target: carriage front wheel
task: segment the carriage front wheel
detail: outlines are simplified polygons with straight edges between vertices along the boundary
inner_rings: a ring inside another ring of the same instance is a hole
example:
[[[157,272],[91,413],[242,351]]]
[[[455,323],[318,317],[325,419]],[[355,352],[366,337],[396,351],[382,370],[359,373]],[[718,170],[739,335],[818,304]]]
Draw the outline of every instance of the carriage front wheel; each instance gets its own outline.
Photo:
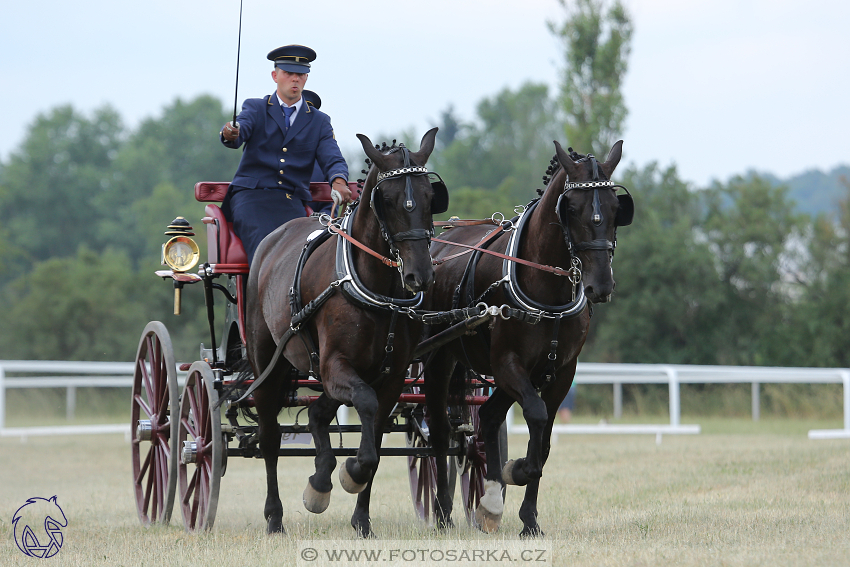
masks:
[[[131,447],[134,493],[139,519],[146,527],[153,522],[167,524],[170,520],[176,489],[177,438],[178,390],[175,360],[171,340],[167,329],[161,322],[152,321],[145,327],[137,350],[131,398],[131,432],[133,436]]]
[[[220,409],[212,409],[218,399],[218,394],[214,387],[214,376],[207,362],[197,361],[190,367],[180,403],[178,440],[180,451],[180,460],[178,470],[180,505],[185,527],[189,531],[211,530],[214,524],[219,496],[219,490],[226,452],[225,444],[222,434]]]

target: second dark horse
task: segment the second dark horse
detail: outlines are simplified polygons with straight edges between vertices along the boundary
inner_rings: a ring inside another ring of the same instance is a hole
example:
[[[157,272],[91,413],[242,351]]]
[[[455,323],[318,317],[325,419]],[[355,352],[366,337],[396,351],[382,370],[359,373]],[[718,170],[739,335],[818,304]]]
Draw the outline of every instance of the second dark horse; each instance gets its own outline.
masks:
[[[357,456],[349,458],[340,469],[340,481],[346,492],[359,493],[351,524],[362,537],[371,535],[369,504],[372,479],[377,468],[384,424],[401,392],[410,358],[420,337],[421,324],[399,313],[405,307],[415,307],[435,279],[428,247],[432,233],[432,198],[437,191],[439,201],[447,201],[444,185],[430,183],[425,165],[433,149],[437,128],[425,134],[418,152],[411,152],[401,145],[379,150],[364,135],[357,135],[371,163],[358,207],[344,219],[341,229],[383,258],[384,262],[337,236],[321,241],[327,230],[314,218],[297,219],[282,226],[261,243],[254,259],[247,288],[246,337],[248,357],[256,377],[274,365],[254,393],[259,426],[259,446],[266,464],[267,494],[264,510],[268,533],[282,532],[282,506],[278,489],[277,464],[281,438],[277,416],[292,388],[293,367],[304,373],[319,374],[324,393],[308,407],[309,423],[316,449],[315,470],[304,492],[304,505],[310,512],[321,513],[328,507],[332,486],[331,475],[336,465],[328,428],[340,404],[354,405],[363,426]],[[293,321],[293,307],[308,306],[314,300],[322,305],[303,321]],[[289,339],[280,357],[274,355],[281,339]]]
[[[435,506],[438,524],[451,525],[452,495],[448,493],[446,462],[450,425],[446,410],[450,384],[463,385],[463,367],[454,368],[457,362],[479,374],[492,376],[496,387],[489,399],[480,407],[479,417],[487,454],[487,474],[474,522],[485,531],[497,531],[502,517],[504,484],[527,486],[519,514],[524,526],[520,536],[543,535],[537,521],[537,502],[539,483],[550,448],[550,437],[557,409],[573,382],[578,357],[587,336],[591,315],[590,304],[609,302],[614,289],[612,263],[617,227],[631,223],[634,207],[630,194],[616,195],[617,187],[609,180],[621,157],[622,141],[615,143],[604,163],[592,156],[566,152],[555,141],[557,167],[542,198],[532,203],[510,229],[488,238],[487,232],[502,229],[491,226],[454,227],[441,238],[468,245],[478,245],[537,264],[537,268],[479,253],[458,256],[459,247],[435,242],[431,251],[436,260],[452,257],[437,268],[436,283],[427,295],[428,309],[443,310],[483,301],[490,305],[505,305],[525,315],[525,322],[518,318],[496,319],[491,328],[449,343],[437,352],[425,369],[426,402],[431,412],[430,433],[437,464],[437,491]],[[526,457],[501,465],[498,435],[507,411],[514,402],[519,402],[530,431]],[[561,276],[540,268],[562,266]],[[460,372],[460,379],[449,379],[453,372]]]

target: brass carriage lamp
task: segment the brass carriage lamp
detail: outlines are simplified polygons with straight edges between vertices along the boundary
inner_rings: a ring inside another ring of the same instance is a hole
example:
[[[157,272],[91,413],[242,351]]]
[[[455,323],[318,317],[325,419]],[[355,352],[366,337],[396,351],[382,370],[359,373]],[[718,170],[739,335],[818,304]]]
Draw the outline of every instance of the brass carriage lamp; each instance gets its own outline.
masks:
[[[171,268],[174,273],[174,286],[175,290],[174,307],[174,314],[179,316],[181,303],[181,291],[185,281],[180,275],[190,270],[197,265],[200,256],[198,244],[190,237],[196,235],[192,231],[192,227],[184,217],[177,217],[168,226],[164,234],[171,237],[162,247],[162,256],[161,263]]]

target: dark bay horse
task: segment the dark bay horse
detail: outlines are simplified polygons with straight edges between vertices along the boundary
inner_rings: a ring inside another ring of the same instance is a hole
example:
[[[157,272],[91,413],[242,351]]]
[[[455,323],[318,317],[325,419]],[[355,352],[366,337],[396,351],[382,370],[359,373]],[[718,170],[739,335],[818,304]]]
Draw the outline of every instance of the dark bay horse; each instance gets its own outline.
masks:
[[[363,426],[357,456],[349,458],[340,469],[340,481],[346,492],[359,493],[351,524],[361,536],[371,535],[369,504],[372,477],[378,466],[381,439],[386,419],[399,398],[413,349],[420,338],[422,324],[405,316],[402,310],[417,307],[435,278],[428,247],[433,233],[432,204],[448,199],[442,184],[431,185],[425,165],[433,149],[437,127],[424,134],[419,152],[411,152],[402,145],[378,150],[365,135],[357,135],[372,164],[365,181],[359,205],[341,221],[339,228],[384,259],[378,259],[338,236],[333,237],[316,218],[295,219],[273,232],[259,245],[248,279],[246,317],[246,341],[249,359],[258,383],[254,394],[259,426],[259,446],[266,464],[267,494],[264,510],[268,533],[282,532],[282,506],[278,491],[277,464],[281,438],[277,416],[291,391],[292,368],[320,377],[324,392],[308,409],[310,427],[316,449],[315,470],[304,492],[304,505],[310,512],[321,513],[328,507],[332,486],[331,475],[336,465],[328,428],[340,404],[354,405]],[[306,317],[299,308],[315,309]]]
[[[617,227],[631,223],[634,206],[630,194],[617,195],[610,178],[621,158],[622,140],[613,146],[606,161],[601,163],[594,157],[565,152],[556,141],[556,171],[541,198],[530,205],[508,231],[489,235],[494,226],[455,227],[441,235],[442,239],[481,247],[546,266],[560,266],[562,275],[480,253],[457,256],[460,247],[434,242],[431,253],[436,260],[457,255],[436,268],[436,284],[426,295],[426,308],[439,311],[483,301],[490,305],[507,305],[528,315],[524,323],[517,318],[496,319],[489,329],[451,342],[438,351],[426,367],[424,385],[431,414],[430,433],[438,464],[436,505],[438,525],[451,526],[451,496],[448,491],[445,457],[450,431],[446,410],[450,384],[463,384],[463,380],[450,379],[453,372],[465,373],[464,366],[479,374],[493,376],[496,388],[478,412],[488,458],[485,490],[475,514],[475,524],[486,532],[496,531],[501,523],[504,484],[527,486],[519,514],[524,526],[520,536],[543,535],[537,521],[537,496],[542,469],[549,453],[551,431],[558,408],[573,382],[578,357],[587,336],[591,315],[590,304],[610,301],[614,288],[612,262]],[[526,457],[507,463],[501,471],[498,434],[509,408],[515,401],[520,404],[530,432]]]

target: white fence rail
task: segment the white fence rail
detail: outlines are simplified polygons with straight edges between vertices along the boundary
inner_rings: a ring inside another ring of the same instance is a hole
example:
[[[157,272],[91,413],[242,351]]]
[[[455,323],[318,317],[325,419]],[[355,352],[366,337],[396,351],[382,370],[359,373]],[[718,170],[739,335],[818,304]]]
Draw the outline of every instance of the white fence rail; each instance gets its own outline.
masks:
[[[691,383],[750,383],[752,387],[752,413],[755,420],[759,418],[759,401],[760,383],[843,383],[844,429],[809,431],[809,439],[850,438],[850,369],[713,366],[579,363],[575,380],[576,384],[612,384],[613,388],[615,417],[620,417],[622,408],[622,384],[637,383],[653,383],[668,384],[670,424],[646,425],[556,425],[553,434],[570,433],[655,434],[659,441],[662,434],[692,434],[700,432],[699,425],[681,425],[680,385]],[[76,400],[76,387],[132,387],[134,362],[5,361],[0,360],[0,436],[76,433],[88,427],[91,433],[124,431],[130,425],[100,426],[75,426],[71,428],[5,428],[6,390],[10,388],[66,388],[66,413],[69,419],[73,418]],[[512,412],[507,420],[511,433],[528,433],[525,425],[514,425]],[[7,373],[22,374],[27,376],[6,377]],[[181,379],[185,373],[179,372]]]

